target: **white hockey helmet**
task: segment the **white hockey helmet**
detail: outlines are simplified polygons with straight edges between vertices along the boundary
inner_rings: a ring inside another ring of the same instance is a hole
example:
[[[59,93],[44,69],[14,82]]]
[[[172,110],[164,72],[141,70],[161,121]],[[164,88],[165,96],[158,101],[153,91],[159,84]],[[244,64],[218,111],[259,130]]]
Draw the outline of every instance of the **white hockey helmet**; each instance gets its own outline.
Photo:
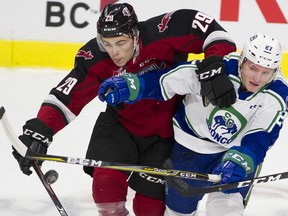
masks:
[[[243,60],[246,58],[255,64],[268,68],[274,69],[278,69],[280,67],[282,56],[282,50],[280,42],[277,38],[261,33],[257,33],[248,39],[244,45],[241,56],[240,64],[242,64]]]

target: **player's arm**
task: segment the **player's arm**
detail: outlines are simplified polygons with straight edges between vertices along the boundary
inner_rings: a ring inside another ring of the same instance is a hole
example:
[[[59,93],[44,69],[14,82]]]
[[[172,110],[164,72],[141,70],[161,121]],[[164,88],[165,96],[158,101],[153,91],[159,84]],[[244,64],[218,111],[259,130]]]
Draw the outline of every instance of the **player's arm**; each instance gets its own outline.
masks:
[[[143,75],[140,75],[129,73],[120,76],[108,78],[102,82],[99,88],[98,94],[99,98],[102,102],[106,101],[109,104],[113,106],[124,102],[129,103],[133,103],[139,100],[144,99],[154,99],[163,100],[159,84],[159,80],[160,76],[164,73],[164,69],[163,71],[154,71],[147,73]]]
[[[270,106],[264,108],[265,110],[258,114],[253,121],[251,128],[246,134],[241,141],[241,146],[248,148],[252,151],[255,152],[257,165],[263,162],[267,152],[274,144],[278,138],[283,125],[283,123],[287,115],[286,105],[284,100],[279,100],[275,98],[275,101],[278,100],[275,104],[271,101],[266,103],[270,103]]]
[[[41,120],[56,133],[75,119],[80,113],[84,106],[97,96],[98,90],[100,84],[101,74],[104,74],[103,70],[105,70],[105,65],[102,61],[97,59],[102,58],[98,52],[93,53],[90,51],[95,45],[96,41],[92,40],[82,47],[78,52],[75,58],[74,68],[50,91],[42,104],[37,116],[37,118]],[[91,67],[94,68],[92,73]]]
[[[224,107],[228,107],[236,101],[236,94],[231,81],[225,75],[225,73],[217,74],[213,73],[213,71],[223,70],[223,59],[220,57],[236,51],[236,45],[227,32],[216,20],[208,15],[196,10],[182,9],[184,10],[178,10],[172,13],[164,15],[162,19],[169,19],[165,33],[166,40],[180,53],[189,53],[196,54],[205,53],[205,59],[197,65],[198,67],[197,74],[202,88],[201,93],[203,97],[204,106],[211,102],[215,106]],[[179,23],[183,23],[179,27]],[[183,26],[187,26],[187,28],[183,28]]]
[[[160,32],[160,36],[165,38],[175,50],[179,53],[186,53],[199,54],[204,53],[206,57],[213,55],[223,56],[236,51],[236,45],[234,41],[226,30],[212,17],[200,11],[187,9],[180,9],[182,10],[177,10],[171,13],[164,14],[155,21],[156,23],[160,23],[160,25],[157,25],[158,29],[154,31],[159,32],[161,27],[162,32]]]
[[[199,35],[200,39],[199,41],[194,43],[200,43],[202,50],[206,57],[210,56],[215,55],[223,56],[236,51],[236,45],[234,41],[226,30],[212,17],[200,11],[195,11],[195,13],[191,20],[191,27],[190,32],[191,30],[192,35]]]
[[[112,77],[102,82],[99,88],[99,97],[101,101],[106,101],[109,105],[114,105],[125,102],[128,103],[133,103],[139,100],[144,99],[149,99],[168,100],[177,94],[179,95],[183,95],[194,92],[195,93],[199,93],[199,84],[197,80],[196,73],[193,71],[197,68],[194,61],[191,65],[191,62],[187,62],[175,66],[168,69],[151,71],[148,73],[142,75],[138,75],[129,73],[118,77]]]
[[[80,112],[85,105],[97,95],[98,86],[96,80],[89,74],[85,73],[84,65],[77,61],[76,67],[54,88],[50,92],[42,104],[36,118],[28,120],[23,127],[23,134],[19,136],[19,139],[31,150],[37,153],[46,154],[48,147],[52,141],[54,135],[72,121]],[[24,174],[29,175],[33,172],[30,169],[34,161],[22,157],[14,148],[12,154],[18,162],[21,170]]]
[[[101,101],[106,101],[109,105],[114,105],[125,102],[129,103],[137,101],[141,99],[150,99],[167,100],[171,98],[176,94],[183,95],[190,93],[199,93],[198,86],[195,81],[199,79],[204,106],[208,106],[207,101],[220,108],[229,106],[236,101],[236,95],[233,84],[229,79],[224,71],[224,65],[223,58],[219,56],[211,56],[201,61],[194,61],[192,65],[190,62],[180,64],[168,69],[157,71],[153,71],[140,76],[135,74],[127,74],[123,76],[115,77],[110,78],[101,83],[99,90],[99,97]]]
[[[221,178],[220,184],[224,184],[244,180],[249,174],[255,170],[257,166],[263,162],[267,152],[274,144],[279,136],[280,131],[282,127],[282,124],[287,115],[286,107],[285,102],[280,100],[274,104],[270,101],[272,105],[263,109],[267,110],[260,112],[257,116],[253,121],[251,128],[241,140],[241,146],[233,147],[223,155],[222,162],[215,167],[213,173],[222,175],[222,180]],[[225,191],[225,193],[238,192],[237,188],[232,190]]]
[[[51,90],[49,94],[44,101],[38,113],[37,118],[34,118],[27,121],[23,127],[23,132],[18,138],[31,150],[37,153],[46,154],[49,146],[53,139],[54,134],[67,125],[71,121],[77,116],[69,109],[73,95],[71,92],[76,85],[77,87],[77,81],[75,77],[75,70],[74,70],[64,78],[56,87]],[[24,174],[28,175],[32,174],[31,167],[35,161],[22,157],[14,148],[12,153],[15,158],[18,162],[19,166],[21,170]],[[41,164],[40,160],[38,163]]]

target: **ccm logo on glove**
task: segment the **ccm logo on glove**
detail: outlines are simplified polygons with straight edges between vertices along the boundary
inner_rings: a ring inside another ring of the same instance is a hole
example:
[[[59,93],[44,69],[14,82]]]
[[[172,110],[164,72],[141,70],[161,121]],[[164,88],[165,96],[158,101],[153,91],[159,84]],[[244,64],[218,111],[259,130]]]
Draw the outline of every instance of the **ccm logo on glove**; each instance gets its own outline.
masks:
[[[48,146],[50,145],[52,141],[48,138],[39,133],[36,132],[26,128],[23,132],[24,135],[27,135],[35,139],[40,141]]]
[[[246,171],[246,172],[250,173],[250,172],[254,171],[254,167],[253,167],[249,166],[248,162],[246,161],[244,157],[241,156],[241,155],[231,151],[231,152],[228,151],[223,157],[223,161],[225,161],[230,160],[236,162],[237,160],[238,164],[242,164],[241,165]],[[254,164],[252,165],[254,166]]]
[[[213,69],[209,71],[204,72],[200,74],[198,74],[198,79],[203,81],[204,80],[208,79],[215,76],[216,74],[220,74],[222,73],[221,69],[222,71],[222,67],[217,68],[219,69]]]
[[[125,75],[126,78],[129,82],[129,87],[134,90],[137,90],[137,88],[135,84],[135,80],[134,76],[131,76],[133,75],[128,73],[126,74]]]

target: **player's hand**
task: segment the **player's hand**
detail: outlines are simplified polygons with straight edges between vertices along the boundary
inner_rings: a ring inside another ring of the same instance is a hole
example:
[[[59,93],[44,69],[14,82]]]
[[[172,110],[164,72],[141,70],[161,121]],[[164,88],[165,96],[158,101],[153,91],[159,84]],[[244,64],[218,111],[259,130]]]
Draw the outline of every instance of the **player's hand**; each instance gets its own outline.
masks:
[[[224,66],[223,57],[219,56],[210,56],[201,61],[197,61],[196,64],[199,69],[195,71],[201,84],[201,92],[203,100],[203,105],[208,106],[210,101],[214,106],[218,106],[219,108],[228,107],[235,103],[236,99],[236,94],[233,85],[231,81],[226,75],[224,71]]]
[[[255,158],[254,153],[252,153],[249,149],[242,147],[233,147],[225,153],[220,164],[213,169],[213,174],[221,175],[221,181],[217,184],[224,184],[236,182],[241,181],[245,179],[247,175],[254,171],[255,162]],[[229,190],[223,192],[225,193],[233,193],[238,192],[238,189],[233,189]]]
[[[140,80],[137,75],[129,73],[126,74],[121,76],[108,78],[103,82],[101,84],[99,88],[98,94],[99,98],[102,102],[106,101],[109,104],[114,106],[120,103],[126,102],[127,103],[132,103],[138,100],[140,96]]]
[[[52,129],[47,127],[43,122],[36,118],[35,118],[26,122],[26,123],[23,127],[23,134],[19,136],[19,138],[28,148],[37,153],[43,154],[47,154],[47,149],[49,145],[52,141],[53,131]],[[25,175],[29,175],[33,172],[30,169],[34,161],[23,157],[13,148],[13,152],[12,153],[14,157],[18,162],[21,170]],[[41,165],[42,161],[37,162]]]

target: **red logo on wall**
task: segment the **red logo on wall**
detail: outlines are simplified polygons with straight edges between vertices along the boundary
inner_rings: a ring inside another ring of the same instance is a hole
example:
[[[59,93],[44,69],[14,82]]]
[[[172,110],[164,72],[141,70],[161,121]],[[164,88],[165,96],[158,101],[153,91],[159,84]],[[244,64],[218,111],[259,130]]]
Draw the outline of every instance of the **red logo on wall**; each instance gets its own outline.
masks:
[[[267,23],[287,23],[287,21],[282,11],[277,2],[277,0],[256,0],[256,2]],[[237,22],[239,20],[239,16],[240,0],[221,0],[221,11],[220,20],[223,21],[233,21]]]
[[[118,1],[116,0],[101,0],[100,5],[100,10],[102,11],[103,8],[108,4],[114,4],[114,3]]]

